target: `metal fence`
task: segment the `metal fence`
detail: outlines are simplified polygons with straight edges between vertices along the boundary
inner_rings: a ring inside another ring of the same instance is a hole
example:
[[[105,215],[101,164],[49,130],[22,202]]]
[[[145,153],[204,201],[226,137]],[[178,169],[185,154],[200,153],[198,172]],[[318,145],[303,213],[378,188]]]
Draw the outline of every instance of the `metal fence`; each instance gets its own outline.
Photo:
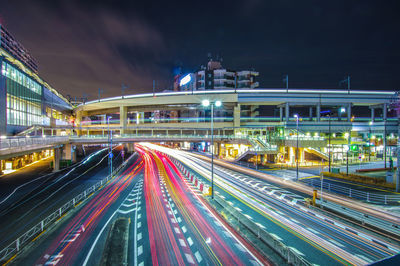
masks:
[[[372,193],[355,189],[334,184],[327,182],[322,182],[322,188],[323,190],[335,193],[340,194],[353,198],[366,201],[367,202],[379,204],[398,204],[400,201],[400,195],[384,194],[380,194]],[[321,190],[321,180],[316,179],[312,179],[307,181],[306,184]]]
[[[351,209],[335,203],[324,200],[316,200],[316,203],[324,209],[328,209],[357,221],[362,224],[366,224],[378,228],[382,231],[385,231],[397,236],[400,236],[400,224],[373,216],[369,214],[366,214],[356,210]]]
[[[235,209],[231,206],[223,199],[217,195],[214,195],[214,200],[219,204],[236,219],[240,223],[243,225],[254,234],[262,241],[275,251],[291,265],[297,265],[308,266],[313,265],[278,239],[272,235],[268,232],[264,230],[254,222]]]
[[[132,156],[119,166],[119,167],[113,171],[112,175],[108,175],[107,177],[85,190],[81,193],[63,205],[58,209],[46,217],[41,221],[0,251],[0,262],[3,262],[10,258],[14,255],[21,250],[21,248],[29,243],[33,240],[40,234],[56,222],[65,214],[72,209],[74,209],[78,204],[82,202],[86,199],[90,197],[90,195],[98,190],[110,180],[112,179],[115,174],[119,172],[126,163],[131,159]]]

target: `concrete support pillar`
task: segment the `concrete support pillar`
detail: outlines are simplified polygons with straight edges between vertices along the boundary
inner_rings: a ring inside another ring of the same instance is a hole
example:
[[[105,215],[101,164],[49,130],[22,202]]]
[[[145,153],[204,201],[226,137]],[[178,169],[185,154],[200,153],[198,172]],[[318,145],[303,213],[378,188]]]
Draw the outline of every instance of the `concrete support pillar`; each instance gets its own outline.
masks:
[[[386,121],[387,119],[387,103],[384,103],[383,106],[383,111],[382,109],[383,116],[383,120]]]
[[[127,143],[127,147],[128,153],[132,153],[135,152],[134,145],[134,143]]]
[[[285,107],[285,121],[288,122],[289,122],[289,116],[290,112],[289,108],[289,104],[290,103],[286,102]]]
[[[283,107],[279,107],[280,117],[280,122],[284,121],[283,120]]]
[[[241,110],[240,104],[237,104],[237,106],[234,106],[233,115],[233,125],[235,129],[234,128],[235,135],[238,130],[239,130],[240,126],[240,122]]]
[[[60,170],[60,166],[61,152],[61,148],[56,148],[52,151],[54,152],[53,163],[53,172],[56,172]]]
[[[351,120],[352,115],[351,108],[351,103],[349,103],[347,107],[347,119],[349,123]]]
[[[82,116],[82,111],[77,111],[76,113],[75,126],[80,127],[81,127],[82,118],[83,114]],[[75,130],[78,132],[76,132],[79,137],[81,134],[81,130]]]
[[[319,102],[317,105],[316,112],[317,118],[317,122],[320,122],[321,105]]]
[[[311,105],[309,108],[309,118],[311,122],[313,118],[313,108]]]
[[[300,147],[299,148],[299,163],[303,163],[305,159],[305,153],[304,148]]]
[[[125,106],[120,106],[120,128],[121,126],[120,134],[123,135],[121,134],[126,134],[125,131],[126,133],[127,121],[127,107]]]
[[[375,119],[375,108],[371,108],[371,121],[373,122]]]
[[[71,160],[72,163],[76,162],[76,155],[75,146],[71,144],[65,144],[62,149],[62,158],[67,160]]]

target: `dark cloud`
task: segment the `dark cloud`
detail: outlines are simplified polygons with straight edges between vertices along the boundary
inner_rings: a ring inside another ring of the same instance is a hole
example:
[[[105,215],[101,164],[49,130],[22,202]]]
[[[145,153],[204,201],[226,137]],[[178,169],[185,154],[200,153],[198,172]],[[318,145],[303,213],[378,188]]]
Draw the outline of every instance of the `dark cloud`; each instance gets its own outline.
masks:
[[[119,95],[121,83],[129,84],[128,93],[150,92],[153,78],[164,88],[171,85],[174,67],[181,66],[184,71],[193,71],[206,62],[207,52],[224,57],[224,66],[233,69],[243,69],[254,68],[260,72],[261,87],[282,87],[282,75],[288,73],[291,87],[336,88],[340,80],[350,73],[352,77],[352,87],[358,89],[398,89],[400,81],[400,27],[400,19],[397,13],[397,2],[388,0],[383,3],[374,0],[356,1],[339,0],[332,2],[312,0],[301,1],[289,0],[275,1],[253,0],[209,1],[196,2],[188,1],[169,1],[73,0],[55,1],[1,0],[0,20],[31,52],[38,61],[41,75],[64,94],[79,95],[87,93],[96,98],[98,88],[102,88],[107,96]]]

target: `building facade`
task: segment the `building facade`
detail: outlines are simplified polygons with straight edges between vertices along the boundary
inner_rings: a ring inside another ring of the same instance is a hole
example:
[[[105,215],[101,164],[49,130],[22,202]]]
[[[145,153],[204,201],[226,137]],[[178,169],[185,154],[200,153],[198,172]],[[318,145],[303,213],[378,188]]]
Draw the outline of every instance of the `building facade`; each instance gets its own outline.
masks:
[[[175,79],[174,86],[175,90],[185,91],[208,90],[240,89],[252,89],[257,88],[260,84],[256,81],[256,77],[260,74],[258,72],[250,70],[241,70],[243,71],[230,70],[223,67],[220,61],[215,61],[210,59],[206,67],[202,67],[202,69],[196,72],[183,75],[178,75]]]
[[[0,25],[0,63],[1,67],[0,78],[0,135],[13,135],[25,129],[35,125],[42,126],[47,126],[66,125],[70,119],[72,107],[66,99],[39,76],[37,64],[35,60],[23,46],[5,29],[3,25]]]

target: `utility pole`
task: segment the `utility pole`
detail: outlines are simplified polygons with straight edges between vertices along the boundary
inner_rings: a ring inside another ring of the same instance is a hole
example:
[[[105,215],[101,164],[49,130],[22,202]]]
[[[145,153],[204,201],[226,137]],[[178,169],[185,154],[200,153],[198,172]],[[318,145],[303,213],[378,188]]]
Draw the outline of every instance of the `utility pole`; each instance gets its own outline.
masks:
[[[288,94],[288,75],[285,75],[285,78],[283,78],[283,82],[284,82],[286,86],[286,90]]]
[[[99,102],[101,98],[101,94],[104,92],[103,89],[99,88],[98,91],[98,98]]]
[[[157,81],[153,80],[153,97],[155,97],[155,88],[156,84],[155,86],[156,82]]]
[[[350,94],[350,86],[351,88],[350,83],[350,81],[351,79],[349,74],[346,79],[345,77],[345,79],[340,81],[339,84],[339,88],[342,84],[346,84],[345,86],[347,85],[348,94]]]
[[[122,84],[121,89],[122,95],[121,93],[122,96],[122,100],[124,98],[125,90],[125,89],[129,88],[123,83]]]

